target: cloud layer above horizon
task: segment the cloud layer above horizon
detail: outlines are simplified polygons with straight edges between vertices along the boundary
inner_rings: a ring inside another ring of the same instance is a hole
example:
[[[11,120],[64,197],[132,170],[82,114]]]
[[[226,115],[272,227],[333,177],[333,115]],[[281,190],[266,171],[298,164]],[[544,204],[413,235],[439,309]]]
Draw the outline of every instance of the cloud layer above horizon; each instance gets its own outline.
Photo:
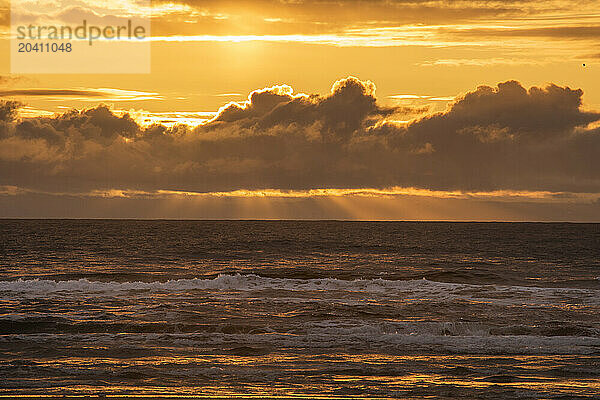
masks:
[[[281,85],[253,91],[245,102],[228,104],[210,121],[197,127],[160,125],[142,126],[128,114],[120,115],[103,105],[80,111],[75,110],[51,117],[17,118],[19,102],[0,101],[0,186],[13,188],[13,195],[23,190],[43,193],[78,194],[118,189],[133,191],[222,192],[245,190],[309,191],[315,189],[350,189],[406,187],[438,191],[490,192],[495,191],[543,191],[561,193],[600,193],[600,113],[582,109],[582,91],[554,85],[526,89],[517,81],[502,82],[495,87],[481,86],[455,99],[444,112],[422,115],[406,122],[407,107],[385,107],[377,102],[374,83],[351,77],[335,82],[328,95],[294,93],[292,87]]]

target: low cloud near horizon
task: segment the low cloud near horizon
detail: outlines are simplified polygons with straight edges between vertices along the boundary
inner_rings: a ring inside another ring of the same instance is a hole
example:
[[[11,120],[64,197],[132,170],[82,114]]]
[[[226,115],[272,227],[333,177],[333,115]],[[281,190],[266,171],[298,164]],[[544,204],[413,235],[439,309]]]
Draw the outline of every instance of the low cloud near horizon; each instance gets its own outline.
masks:
[[[229,103],[210,121],[195,128],[184,126],[167,127],[162,125],[141,126],[129,115],[117,115],[104,105],[81,111],[71,111],[51,117],[17,118],[18,102],[0,101],[0,186],[13,189],[4,191],[5,196],[28,192],[66,194],[79,194],[118,189],[132,191],[225,192],[239,190],[309,191],[315,189],[414,188],[435,191],[491,192],[496,191],[535,191],[554,192],[562,196],[580,193],[600,194],[600,113],[582,110],[582,90],[551,84],[543,88],[525,88],[517,81],[502,82],[495,87],[482,86],[454,99],[446,111],[419,117],[407,122],[399,120],[406,109],[383,106],[377,102],[374,83],[351,77],[335,82],[328,95],[295,94],[290,86],[281,85],[254,91],[244,103]]]

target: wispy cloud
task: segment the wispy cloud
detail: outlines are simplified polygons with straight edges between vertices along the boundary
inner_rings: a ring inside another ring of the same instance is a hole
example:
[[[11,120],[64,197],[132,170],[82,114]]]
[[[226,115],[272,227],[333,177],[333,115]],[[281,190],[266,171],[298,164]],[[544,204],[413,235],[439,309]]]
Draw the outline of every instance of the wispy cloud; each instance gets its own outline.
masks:
[[[454,99],[454,96],[436,96],[424,95],[404,94],[400,94],[396,95],[391,95],[387,97],[395,100],[416,100],[437,101],[449,101]]]
[[[22,98],[25,97],[42,97],[46,100],[61,100],[67,97],[73,100],[88,101],[130,101],[153,100],[159,100],[163,97],[157,93],[107,88],[92,89],[88,88],[64,89],[57,89],[46,88],[42,89],[22,89],[0,90],[0,97]]]
[[[400,35],[377,35],[347,34],[321,34],[317,35],[301,34],[291,34],[289,35],[186,35],[154,36],[150,39],[156,42],[212,42],[233,43],[256,42],[289,43],[298,43],[328,45],[343,47],[384,47],[407,46],[442,47],[447,47],[482,46],[482,43],[478,41],[460,41],[446,40],[441,38],[436,40],[419,37],[407,37]],[[500,40],[497,45],[501,45]]]
[[[418,63],[417,65],[422,66],[480,66],[503,65],[541,65],[562,60],[558,58],[553,59],[555,60],[542,59],[512,58],[469,58],[465,59],[440,59]]]

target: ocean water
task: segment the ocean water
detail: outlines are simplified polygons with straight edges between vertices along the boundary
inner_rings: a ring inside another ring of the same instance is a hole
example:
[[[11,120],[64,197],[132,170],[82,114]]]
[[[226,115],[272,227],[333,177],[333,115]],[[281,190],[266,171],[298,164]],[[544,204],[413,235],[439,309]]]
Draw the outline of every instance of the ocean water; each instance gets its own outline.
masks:
[[[600,398],[600,224],[350,222],[322,221],[206,221],[0,220],[0,395],[139,395],[328,398],[520,398],[549,399]]]

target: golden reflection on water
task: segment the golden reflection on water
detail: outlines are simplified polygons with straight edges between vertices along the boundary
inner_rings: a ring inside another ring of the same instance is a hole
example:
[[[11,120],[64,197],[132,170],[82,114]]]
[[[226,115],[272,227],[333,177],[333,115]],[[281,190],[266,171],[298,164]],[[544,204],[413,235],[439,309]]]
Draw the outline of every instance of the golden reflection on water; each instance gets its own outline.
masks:
[[[64,367],[67,371],[72,368],[96,368],[100,365],[111,370],[143,367],[162,368],[171,381],[132,379],[126,384],[117,380],[112,383],[110,376],[93,384],[69,384],[34,395],[25,395],[0,393],[0,398],[63,398],[64,393],[69,397],[101,396],[108,398],[144,397],[153,398],[252,398],[319,399],[379,398],[358,394],[350,396],[336,395],[335,391],[356,390],[367,392],[374,388],[389,388],[398,393],[409,393],[414,389],[441,388],[457,393],[466,388],[483,392],[492,389],[521,390],[543,390],[567,396],[579,393],[600,393],[600,380],[583,378],[574,375],[558,376],[552,374],[553,370],[564,365],[573,365],[573,356],[446,355],[341,354],[292,354],[275,352],[264,355],[252,356],[228,354],[162,357],[141,357],[128,359],[83,357],[39,360],[39,366]],[[236,373],[253,370],[264,372],[283,370],[287,372],[286,379],[277,379],[273,382],[263,379],[252,380],[242,379],[236,382]],[[491,377],[478,374],[478,366],[486,369],[507,366],[514,371],[507,377],[500,374]],[[200,373],[195,376],[189,374],[190,368],[220,366],[223,375],[207,376]],[[594,356],[580,356],[579,361],[584,364],[594,363]],[[392,374],[384,368],[379,370],[371,368],[368,374],[360,373],[367,367],[391,367]],[[181,382],[175,385],[172,378],[181,375]],[[468,373],[455,372],[455,368],[464,368]],[[326,393],[318,396],[312,393]]]

